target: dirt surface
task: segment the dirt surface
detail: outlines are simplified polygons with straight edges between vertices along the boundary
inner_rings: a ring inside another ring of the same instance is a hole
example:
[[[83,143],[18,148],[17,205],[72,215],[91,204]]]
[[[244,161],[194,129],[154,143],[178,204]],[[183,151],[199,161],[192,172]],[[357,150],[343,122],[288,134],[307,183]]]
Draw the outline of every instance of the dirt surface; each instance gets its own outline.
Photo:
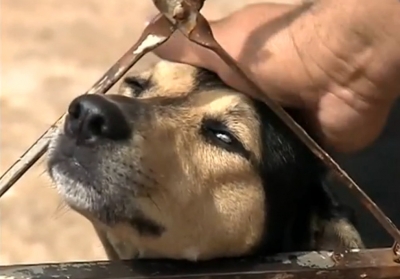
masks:
[[[144,21],[156,13],[150,0],[120,0],[116,1],[84,0],[1,0],[1,146],[0,173],[4,172],[61,114],[73,98],[88,89],[124,52],[139,37]],[[44,171],[45,161],[41,160],[0,200],[1,239],[0,246],[0,264],[7,264],[104,259],[105,254],[90,225],[85,219],[63,206]],[[206,3],[204,13],[210,20],[220,17],[247,3],[260,1],[213,0]],[[138,65],[139,68],[148,66],[156,58],[149,56]]]

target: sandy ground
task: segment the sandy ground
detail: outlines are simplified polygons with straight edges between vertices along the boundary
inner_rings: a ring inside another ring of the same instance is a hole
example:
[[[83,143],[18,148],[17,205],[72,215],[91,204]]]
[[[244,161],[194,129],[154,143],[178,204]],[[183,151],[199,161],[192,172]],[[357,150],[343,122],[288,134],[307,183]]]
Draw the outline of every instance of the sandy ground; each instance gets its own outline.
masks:
[[[90,87],[122,54],[138,38],[145,20],[156,13],[150,0],[115,0],[111,1],[89,0],[1,0],[1,7],[1,149],[0,172],[4,172],[65,109],[70,101]],[[72,261],[105,259],[104,252],[89,223],[83,218],[62,206],[44,171],[44,162],[37,163],[0,201],[1,240],[0,245],[0,264],[32,263],[58,261]],[[240,7],[245,3],[261,1],[209,0],[203,12],[210,19],[222,16]],[[156,58],[149,56],[140,63],[137,67],[147,67]]]

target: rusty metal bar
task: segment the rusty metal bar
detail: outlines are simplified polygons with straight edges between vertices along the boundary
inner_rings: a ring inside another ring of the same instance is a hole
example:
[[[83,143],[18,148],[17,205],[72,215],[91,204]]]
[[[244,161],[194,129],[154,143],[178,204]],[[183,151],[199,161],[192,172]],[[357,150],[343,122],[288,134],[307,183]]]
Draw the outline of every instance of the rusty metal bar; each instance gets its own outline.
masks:
[[[381,249],[354,251],[339,255],[332,255],[332,252],[313,252],[284,254],[262,259],[226,259],[195,263],[183,261],[148,260],[84,262],[5,266],[0,267],[0,278],[15,279],[43,279],[47,278],[68,279],[140,279],[185,279],[189,278],[204,279],[219,279],[223,278],[248,279],[281,279],[286,278],[299,279],[312,278],[335,279],[348,278],[355,279],[360,278],[389,279],[400,278],[400,266],[392,261],[392,250],[388,249]]]

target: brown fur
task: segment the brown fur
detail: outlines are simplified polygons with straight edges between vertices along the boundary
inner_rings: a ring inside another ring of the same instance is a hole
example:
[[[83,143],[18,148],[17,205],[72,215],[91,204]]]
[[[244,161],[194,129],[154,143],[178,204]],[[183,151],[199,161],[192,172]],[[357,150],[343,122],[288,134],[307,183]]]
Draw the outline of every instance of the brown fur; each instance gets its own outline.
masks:
[[[265,182],[258,167],[265,158],[260,127],[265,126],[255,109],[253,100],[221,84],[216,77],[201,80],[198,69],[190,66],[162,61],[149,71],[129,76],[120,88],[119,95],[108,95],[108,99],[118,104],[134,128],[131,137],[122,143],[110,143],[92,148],[97,157],[92,158],[87,171],[94,176],[97,184],[104,191],[102,199],[93,197],[87,185],[92,182],[74,176],[74,169],[60,167],[59,160],[70,160],[59,155],[65,137],[63,128],[55,135],[50,148],[49,171],[60,193],[70,206],[92,220],[111,258],[162,258],[203,260],[221,257],[241,256],[251,254],[262,242],[269,229],[266,222],[269,216],[268,201],[265,197]],[[325,230],[322,239],[317,241],[310,234],[310,249],[336,248],[337,242],[345,243],[344,248],[362,248],[361,239],[351,223],[344,216],[332,221],[322,219],[315,212],[312,224],[314,230]],[[203,119],[216,119],[224,123],[240,142],[245,150],[230,152],[208,142],[202,134]],[[156,228],[150,227],[149,232],[141,232],[138,221],[132,225],[136,217],[143,218]],[[114,217],[101,218],[105,207]],[[135,87],[141,88],[142,92],[135,92]],[[133,96],[135,103],[127,104]],[[106,203],[103,207],[98,203]]]

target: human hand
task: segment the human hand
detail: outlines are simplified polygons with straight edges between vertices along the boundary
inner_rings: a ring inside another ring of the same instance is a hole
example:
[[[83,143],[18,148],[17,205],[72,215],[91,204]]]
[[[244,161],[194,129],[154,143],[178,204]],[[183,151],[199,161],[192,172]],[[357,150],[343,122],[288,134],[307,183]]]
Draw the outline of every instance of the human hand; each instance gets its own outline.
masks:
[[[223,19],[211,23],[212,30],[217,40],[224,48],[260,86],[264,92],[284,106],[302,108],[323,144],[341,152],[350,152],[359,150],[369,145],[378,137],[386,122],[390,110],[400,91],[400,84],[397,80],[400,72],[400,49],[392,39],[400,35],[386,36],[392,31],[388,27],[381,33],[377,27],[384,13],[388,22],[393,18],[392,27],[397,31],[400,24],[396,26],[396,15],[389,14],[388,10],[395,11],[396,8],[382,5],[380,1],[362,1],[362,10],[357,4],[359,0],[323,0],[313,6],[301,6],[270,4],[250,5]],[[190,42],[177,31],[168,42],[157,49],[154,53],[162,58],[206,68],[217,73],[227,84],[243,92],[249,90],[215,54]]]

